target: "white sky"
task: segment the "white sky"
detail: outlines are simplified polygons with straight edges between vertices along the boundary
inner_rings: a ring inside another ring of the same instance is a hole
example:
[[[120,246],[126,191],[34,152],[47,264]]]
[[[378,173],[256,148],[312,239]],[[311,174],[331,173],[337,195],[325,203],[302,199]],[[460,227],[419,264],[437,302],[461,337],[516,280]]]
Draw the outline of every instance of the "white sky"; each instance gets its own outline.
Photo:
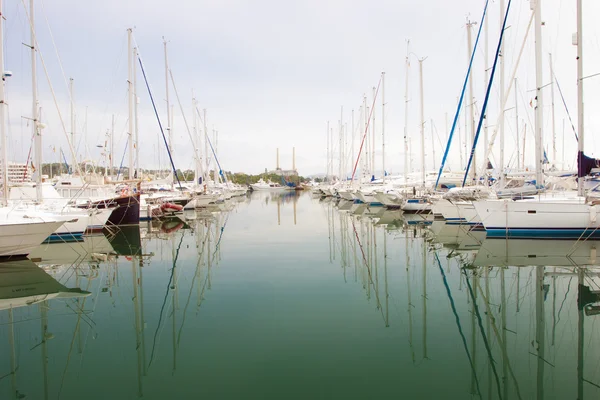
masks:
[[[223,169],[256,173],[275,167],[276,147],[280,148],[282,168],[291,168],[291,147],[295,146],[299,173],[305,175],[326,171],[326,121],[334,128],[336,153],[340,107],[344,106],[344,121],[349,127],[352,108],[356,115],[365,93],[370,101],[381,72],[386,71],[386,170],[401,173],[403,166],[404,88],[406,39],[411,41],[408,126],[411,139],[411,168],[420,169],[418,65],[417,57],[424,57],[424,85],[427,168],[439,166],[446,138],[446,113],[451,124],[467,67],[466,17],[479,22],[485,0],[373,1],[369,2],[329,1],[224,0],[208,1],[183,0],[161,1],[107,0],[100,2],[36,0],[36,25],[39,47],[57,95],[66,130],[70,130],[68,87],[60,68],[74,80],[79,157],[102,162],[98,145],[103,144],[113,113],[116,119],[116,161],[123,156],[127,126],[127,80],[126,28],[133,27],[163,124],[166,124],[165,81],[162,36],[169,41],[169,61],[188,120],[191,124],[191,94],[193,89],[201,108],[207,108],[209,130],[218,129],[218,154]],[[31,132],[24,117],[31,116],[30,50],[21,43],[31,43],[23,0],[5,1],[5,68],[14,74],[7,82],[9,151],[13,161],[25,161],[31,144]],[[542,0],[543,30],[544,82],[550,82],[548,55],[552,51],[555,72],[577,127],[575,47],[571,43],[571,35],[576,31],[575,0]],[[533,109],[528,104],[535,94],[533,26],[518,72],[520,134],[527,122],[526,164],[533,164]],[[166,155],[143,81],[139,73],[141,167],[150,168],[165,164]],[[66,148],[66,141],[42,66],[38,60],[38,82],[43,119],[48,125],[44,133],[44,161],[58,161],[52,146]],[[508,83],[529,17],[529,1],[514,0],[505,37],[505,74]],[[600,43],[595,19],[600,15],[600,2],[584,0],[584,76],[600,72]],[[586,154],[600,156],[600,143],[594,136],[600,125],[599,76],[585,80],[586,126]],[[174,164],[181,169],[193,168],[191,145],[172,88],[169,96],[175,108]],[[506,158],[514,164],[516,150],[514,96],[510,97],[506,113]],[[489,21],[489,62],[491,68],[499,33],[500,3],[490,0]],[[484,49],[483,36],[474,66],[475,96],[478,109],[484,103]],[[563,161],[562,122],[566,115],[558,93],[555,89],[557,162]],[[544,131],[548,156],[552,159],[550,86],[544,90]],[[567,120],[564,151],[567,165],[572,167],[576,158],[576,142]],[[487,114],[489,123],[494,124],[498,114],[499,78],[497,74]],[[451,168],[460,169],[459,143],[455,140],[449,160]],[[377,149],[381,147],[381,104],[376,110]],[[431,119],[437,132],[433,156],[430,133]],[[375,167],[381,168],[379,149]],[[464,137],[464,118],[460,130]]]

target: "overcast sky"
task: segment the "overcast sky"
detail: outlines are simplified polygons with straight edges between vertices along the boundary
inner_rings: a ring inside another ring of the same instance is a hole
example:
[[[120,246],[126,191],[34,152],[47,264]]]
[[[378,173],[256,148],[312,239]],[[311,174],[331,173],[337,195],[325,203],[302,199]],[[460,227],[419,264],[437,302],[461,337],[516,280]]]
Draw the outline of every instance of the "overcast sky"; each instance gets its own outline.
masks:
[[[36,28],[39,44],[67,131],[71,131],[67,79],[74,78],[76,114],[76,144],[80,157],[102,163],[101,146],[115,114],[116,158],[119,162],[124,152],[127,127],[127,27],[133,27],[135,40],[138,45],[163,124],[166,124],[164,59],[162,37],[168,40],[169,61],[189,124],[192,119],[191,99],[193,89],[200,107],[207,109],[209,131],[218,130],[218,154],[224,170],[257,173],[275,167],[276,148],[280,148],[282,169],[292,167],[292,147],[296,146],[296,163],[301,175],[326,172],[327,121],[334,130],[336,172],[340,107],[344,106],[344,121],[350,131],[352,109],[357,120],[364,93],[371,103],[373,87],[377,85],[382,71],[386,72],[385,90],[386,110],[385,130],[387,171],[402,173],[406,39],[410,39],[409,109],[408,122],[411,145],[411,168],[420,169],[420,128],[418,58],[427,57],[423,64],[427,169],[439,165],[446,139],[446,113],[451,124],[467,67],[467,43],[466,18],[479,22],[485,0],[372,1],[368,2],[329,1],[231,0],[205,1],[189,0],[101,1],[36,0]],[[23,1],[5,1],[5,68],[14,74],[7,82],[10,152],[13,161],[25,162],[31,143],[31,132],[24,117],[31,117],[31,78],[29,40],[29,28]],[[550,82],[548,53],[553,53],[554,68],[570,112],[577,127],[575,49],[570,40],[576,29],[575,0],[542,0],[544,83]],[[520,142],[527,123],[526,164],[533,164],[533,108],[528,105],[534,96],[535,76],[533,26],[517,73]],[[138,78],[140,105],[141,167],[167,166],[164,146],[159,140],[159,128],[140,74]],[[48,126],[43,133],[45,161],[59,161],[52,148],[66,147],[66,140],[41,62],[37,61],[41,114]],[[508,85],[530,16],[529,0],[513,0],[505,40],[505,76]],[[596,19],[600,14],[600,2],[584,0],[584,76],[600,72],[600,44]],[[599,111],[600,76],[585,80],[586,125],[586,153],[600,156],[600,142],[593,135],[600,128]],[[174,134],[174,160],[177,168],[193,168],[191,145],[172,87],[169,99],[175,107]],[[513,93],[506,107],[506,161],[514,165],[516,148],[515,102]],[[479,111],[484,99],[484,39],[482,35],[473,71],[476,107]],[[500,1],[489,1],[489,63],[491,67],[499,35]],[[552,132],[550,86],[544,89],[544,132],[548,154],[552,158]],[[563,162],[562,127],[566,112],[556,88],[555,99],[558,162]],[[574,166],[577,145],[567,119],[564,150],[567,166]],[[498,114],[499,80],[497,75],[488,110],[488,124],[494,125]],[[381,168],[381,98],[376,109],[377,169]],[[454,170],[462,167],[458,140],[453,145],[449,163]],[[358,149],[359,132],[357,128],[354,147]],[[477,26],[472,28],[473,42],[477,32]],[[351,139],[344,152],[349,156]],[[461,136],[466,133],[461,119]],[[433,149],[430,135],[434,127]]]

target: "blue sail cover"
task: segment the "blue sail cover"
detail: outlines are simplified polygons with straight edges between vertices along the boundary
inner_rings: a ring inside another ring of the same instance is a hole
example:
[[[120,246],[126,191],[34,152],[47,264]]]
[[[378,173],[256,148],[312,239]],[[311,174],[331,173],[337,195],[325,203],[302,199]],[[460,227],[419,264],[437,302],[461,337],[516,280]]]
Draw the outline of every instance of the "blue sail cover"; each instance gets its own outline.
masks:
[[[584,177],[588,175],[592,169],[596,168],[600,168],[600,159],[595,159],[587,156],[582,152],[578,152],[578,177]]]

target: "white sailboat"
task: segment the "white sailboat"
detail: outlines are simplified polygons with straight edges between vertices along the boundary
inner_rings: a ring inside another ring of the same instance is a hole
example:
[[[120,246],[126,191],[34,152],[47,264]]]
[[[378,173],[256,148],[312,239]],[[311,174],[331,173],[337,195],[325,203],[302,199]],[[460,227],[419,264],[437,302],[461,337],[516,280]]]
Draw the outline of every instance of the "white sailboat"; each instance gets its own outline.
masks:
[[[589,197],[584,196],[584,181],[586,173],[583,164],[587,161],[584,153],[583,75],[582,28],[582,7],[581,0],[577,0],[577,71],[578,93],[578,157],[579,169],[578,190],[577,195],[549,193],[539,195],[531,199],[517,200],[490,200],[474,202],[475,207],[487,232],[488,237],[517,238],[590,239],[588,238],[600,239],[600,220],[597,216],[600,203],[600,197],[595,197],[592,192],[588,192]],[[537,100],[536,111],[536,181],[538,185],[543,183],[542,163],[543,159],[542,134],[543,109],[541,88],[543,88],[541,52],[541,0],[536,1],[535,17],[536,51],[536,96]]]
[[[414,188],[413,196],[407,196],[404,201],[401,207],[405,213],[430,213],[432,209],[432,203],[426,191],[426,178],[425,155],[425,139],[424,126],[425,122],[424,117],[423,79],[423,63],[424,59],[419,59],[420,96],[421,132],[421,158],[422,162],[421,169],[421,180],[418,194],[416,188]]]
[[[33,249],[43,242],[50,234],[63,225],[66,219],[61,217],[53,216],[39,217],[36,212],[24,213],[8,208],[8,159],[7,142],[5,132],[5,79],[7,75],[4,71],[3,18],[0,18],[0,70],[2,77],[0,84],[0,145],[2,149],[2,168],[1,172],[2,178],[2,207],[0,207],[0,257],[25,257]],[[0,0],[0,11],[2,11],[2,4]]]

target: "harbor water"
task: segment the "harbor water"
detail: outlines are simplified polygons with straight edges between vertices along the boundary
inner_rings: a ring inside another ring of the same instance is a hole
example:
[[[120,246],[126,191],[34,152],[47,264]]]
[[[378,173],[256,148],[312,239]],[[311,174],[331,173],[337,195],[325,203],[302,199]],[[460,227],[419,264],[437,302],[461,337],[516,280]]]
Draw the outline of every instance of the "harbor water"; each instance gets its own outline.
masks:
[[[0,264],[0,399],[365,399],[388,398],[423,399],[592,399],[600,397],[600,277],[595,242],[485,239],[485,232],[387,209],[312,197],[308,192],[258,192],[166,222],[106,231],[100,236],[87,237],[83,243],[43,245],[26,260]]]

